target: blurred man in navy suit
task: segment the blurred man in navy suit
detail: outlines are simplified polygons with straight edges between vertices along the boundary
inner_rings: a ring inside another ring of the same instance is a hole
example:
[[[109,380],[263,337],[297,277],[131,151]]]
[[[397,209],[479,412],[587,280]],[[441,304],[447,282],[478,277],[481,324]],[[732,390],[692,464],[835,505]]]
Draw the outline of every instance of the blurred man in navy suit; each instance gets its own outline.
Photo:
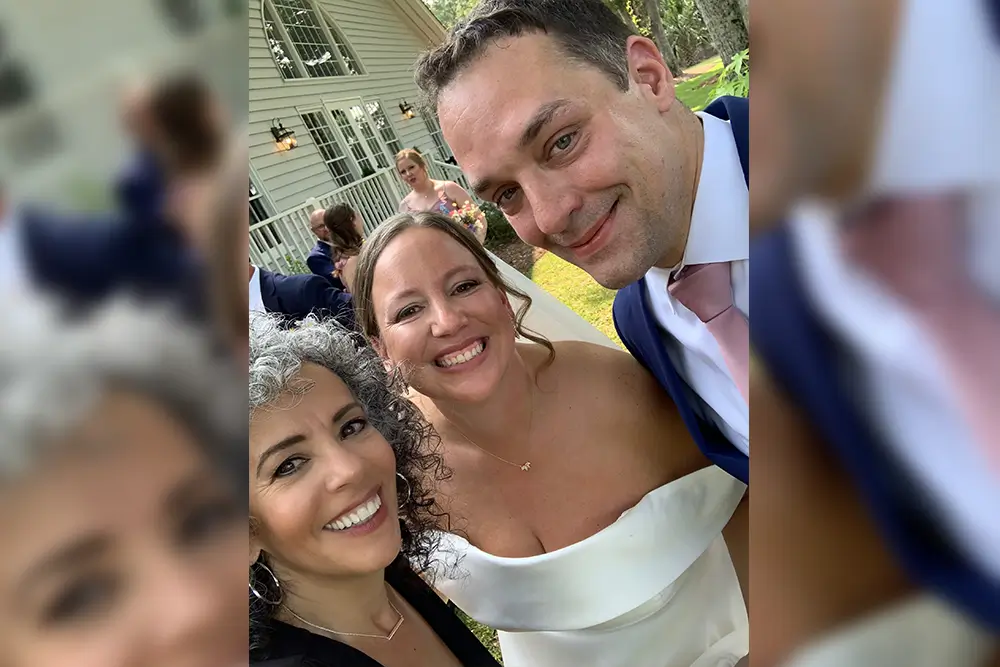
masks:
[[[284,275],[257,267],[249,262],[249,310],[253,311],[283,314],[291,325],[311,315],[321,318],[332,317],[348,329],[357,330],[351,294],[333,286],[323,278],[312,274],[298,275]]]
[[[1000,84],[1000,0],[765,0],[754,6],[754,90],[752,223],[762,234],[753,240],[752,298],[759,314],[750,336],[760,363],[753,375],[754,429],[762,446],[754,472],[759,491],[752,508],[755,655],[768,665],[850,623],[861,623],[822,664],[979,665],[980,627],[1000,633],[1000,425],[997,408],[1000,385]],[[962,52],[963,67],[949,68],[939,55]]]

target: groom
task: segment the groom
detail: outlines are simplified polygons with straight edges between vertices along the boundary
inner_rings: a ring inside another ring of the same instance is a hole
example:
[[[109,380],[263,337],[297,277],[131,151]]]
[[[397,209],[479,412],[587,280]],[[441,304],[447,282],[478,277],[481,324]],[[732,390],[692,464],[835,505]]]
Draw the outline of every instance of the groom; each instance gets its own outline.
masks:
[[[499,206],[524,242],[546,249],[585,270],[606,288],[619,289],[614,308],[615,325],[625,345],[671,395],[696,443],[712,462],[746,483],[749,479],[748,338],[748,101],[736,98],[720,98],[703,113],[694,114],[675,98],[674,80],[654,42],[636,35],[599,0],[484,0],[442,46],[425,55],[417,65],[417,83],[438,113],[445,137],[478,196]]]

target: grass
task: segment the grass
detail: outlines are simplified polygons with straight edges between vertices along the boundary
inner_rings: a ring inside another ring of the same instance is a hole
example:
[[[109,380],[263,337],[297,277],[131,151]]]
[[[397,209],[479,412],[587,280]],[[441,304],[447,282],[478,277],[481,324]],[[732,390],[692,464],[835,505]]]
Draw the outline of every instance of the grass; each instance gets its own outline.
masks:
[[[551,253],[546,253],[535,262],[532,277],[534,282],[568,306],[618,344],[622,346],[614,327],[611,309],[614,299],[615,291],[604,288],[593,280],[586,272]]]
[[[680,81],[676,84],[676,92],[677,98],[694,111],[700,111],[712,101],[712,93],[718,78],[724,68],[720,59],[716,57],[686,70],[686,74],[693,74],[690,78]]]
[[[459,618],[471,629],[473,633],[490,652],[499,663],[503,665],[499,645],[495,631],[473,620],[460,610],[456,608],[456,612]]]

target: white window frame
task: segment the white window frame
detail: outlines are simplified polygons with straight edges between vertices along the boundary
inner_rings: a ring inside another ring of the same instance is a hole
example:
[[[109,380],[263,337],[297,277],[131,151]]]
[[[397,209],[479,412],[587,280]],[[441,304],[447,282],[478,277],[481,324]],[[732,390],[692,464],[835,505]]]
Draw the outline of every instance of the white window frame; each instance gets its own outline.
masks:
[[[351,152],[349,144],[342,135],[334,119],[324,104],[319,107],[314,106],[298,108],[297,112],[302,123],[314,144],[321,160],[326,166],[331,177],[337,188],[345,187],[360,180],[362,171]],[[305,118],[306,115],[315,115],[322,120],[333,141],[344,157],[329,161],[324,154],[322,149],[310,130]],[[338,174],[331,165],[332,162],[338,162],[342,160],[347,169],[348,174]],[[343,183],[338,179],[350,177],[348,183]]]
[[[429,111],[425,110],[421,115],[427,132],[431,139],[434,146],[435,151],[443,162],[455,157],[449,146],[443,137],[443,132],[436,116]]]
[[[285,82],[309,81],[314,79],[364,76],[368,74],[361,59],[329,11],[314,0],[261,0],[260,10],[263,31],[266,39],[270,39],[267,27],[269,22],[273,25],[278,40],[290,59],[288,66],[289,70],[284,69],[275,59],[273,50],[274,46],[269,44],[273,63]],[[296,1],[307,5],[318,19],[320,27],[336,68],[340,72],[335,75],[314,76],[312,72],[306,65],[281,16],[274,6],[275,1],[279,2]],[[345,58],[344,50],[354,65],[353,70]]]

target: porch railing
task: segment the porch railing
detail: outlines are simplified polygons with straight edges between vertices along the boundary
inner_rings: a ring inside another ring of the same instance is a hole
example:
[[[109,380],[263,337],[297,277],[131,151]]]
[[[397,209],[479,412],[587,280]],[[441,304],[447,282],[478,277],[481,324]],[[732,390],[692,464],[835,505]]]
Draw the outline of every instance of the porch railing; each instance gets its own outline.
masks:
[[[314,210],[325,208],[337,202],[346,202],[361,213],[366,237],[385,220],[395,214],[407,191],[393,167],[378,170],[372,175],[318,197],[309,199],[301,205],[283,212],[250,227],[250,257],[255,265],[286,274],[307,271],[304,260],[316,241],[309,227],[309,216]],[[461,170],[456,166],[435,161],[428,161],[428,171],[433,179],[456,181],[468,191],[470,185]]]

